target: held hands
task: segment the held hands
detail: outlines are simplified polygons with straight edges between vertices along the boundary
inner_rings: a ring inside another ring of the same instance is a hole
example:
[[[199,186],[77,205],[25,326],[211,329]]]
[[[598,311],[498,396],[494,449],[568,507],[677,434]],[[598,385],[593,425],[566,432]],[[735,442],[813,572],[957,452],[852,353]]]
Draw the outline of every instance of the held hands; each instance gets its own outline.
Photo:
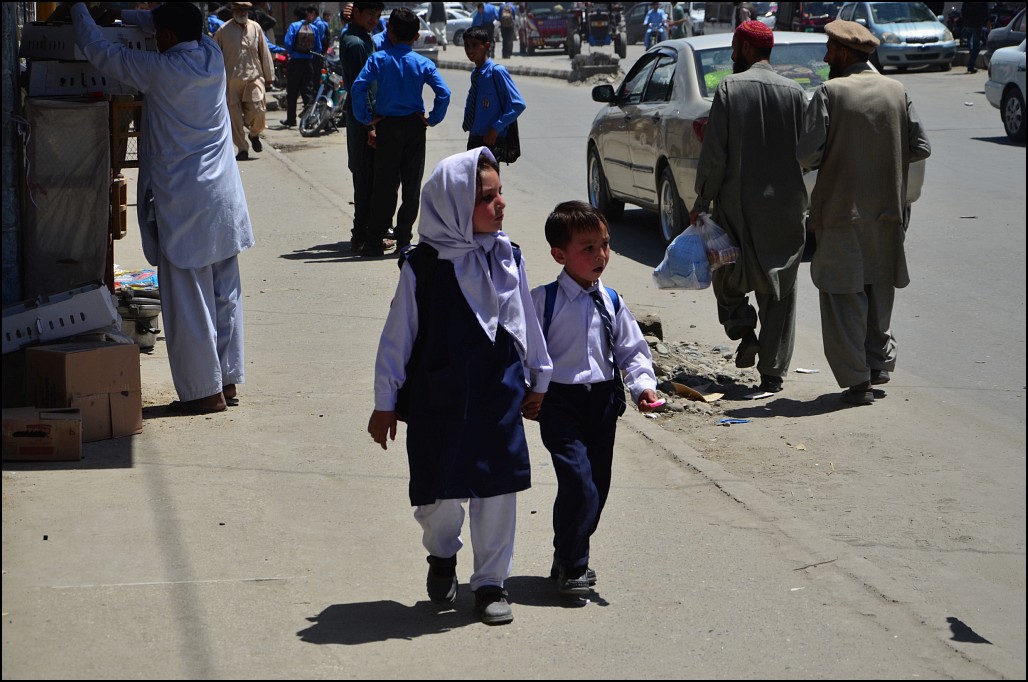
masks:
[[[526,396],[521,406],[521,411],[523,418],[531,420],[537,420],[545,394],[534,392],[529,392]]]
[[[387,436],[389,440],[395,440],[398,420],[395,411],[390,411],[374,410],[369,420],[367,430],[375,442],[381,445],[383,450],[387,450]]]
[[[638,403],[638,407],[641,412],[651,412],[665,404],[664,400],[659,398],[653,389],[645,389],[641,394]]]

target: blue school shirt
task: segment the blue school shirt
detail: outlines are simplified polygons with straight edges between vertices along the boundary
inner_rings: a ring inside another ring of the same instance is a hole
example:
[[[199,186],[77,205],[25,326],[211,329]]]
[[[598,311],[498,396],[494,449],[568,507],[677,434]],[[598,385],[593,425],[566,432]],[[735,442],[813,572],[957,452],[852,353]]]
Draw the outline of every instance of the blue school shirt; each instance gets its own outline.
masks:
[[[469,134],[483,137],[490,128],[494,128],[501,137],[505,134],[506,128],[525,110],[527,106],[506,69],[487,58],[480,69],[475,69],[471,75],[472,80],[477,82],[476,101],[471,103],[469,90],[465,111],[468,107],[475,106],[474,121]]]
[[[371,55],[350,89],[354,113],[361,124],[368,125],[375,116],[399,117],[425,113],[422,91],[426,84],[435,92],[433,108],[427,119],[428,125],[434,126],[443,120],[449,103],[450,91],[432,61],[413,51],[410,45],[400,44],[378,51]],[[368,93],[371,83],[378,83],[377,97],[374,111],[369,110]]]

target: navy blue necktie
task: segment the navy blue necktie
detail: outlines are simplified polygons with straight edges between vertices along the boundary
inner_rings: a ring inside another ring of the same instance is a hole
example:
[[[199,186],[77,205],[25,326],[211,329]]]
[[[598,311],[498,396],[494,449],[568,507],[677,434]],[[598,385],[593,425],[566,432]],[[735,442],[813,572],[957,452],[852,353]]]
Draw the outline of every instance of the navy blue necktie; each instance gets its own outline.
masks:
[[[468,98],[468,104],[466,108],[462,127],[465,132],[470,132],[473,126],[477,104],[478,72],[472,73],[470,90]]]
[[[613,321],[606,307],[599,289],[595,289],[590,295],[596,307],[603,324],[614,370],[615,391],[614,400],[619,410],[619,414],[623,414],[626,404],[623,379],[615,355]]]

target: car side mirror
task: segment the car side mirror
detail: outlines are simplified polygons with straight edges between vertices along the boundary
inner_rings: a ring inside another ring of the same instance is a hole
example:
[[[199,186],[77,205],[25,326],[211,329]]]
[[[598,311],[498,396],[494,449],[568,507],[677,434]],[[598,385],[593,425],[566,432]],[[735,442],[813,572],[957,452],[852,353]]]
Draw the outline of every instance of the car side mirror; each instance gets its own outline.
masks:
[[[861,25],[866,27],[867,25],[867,20],[863,18],[859,18],[854,20],[857,23]]]
[[[595,86],[592,91],[592,97],[593,101],[610,104],[614,103],[616,96],[613,86],[607,84]]]

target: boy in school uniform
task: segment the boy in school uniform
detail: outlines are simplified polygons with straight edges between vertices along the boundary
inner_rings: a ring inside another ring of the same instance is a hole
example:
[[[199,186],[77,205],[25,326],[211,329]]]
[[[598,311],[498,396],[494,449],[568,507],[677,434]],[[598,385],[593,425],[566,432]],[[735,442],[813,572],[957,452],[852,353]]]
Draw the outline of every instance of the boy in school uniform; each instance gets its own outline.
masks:
[[[411,50],[419,35],[420,19],[408,7],[392,10],[388,23],[389,46],[371,55],[350,89],[354,116],[368,128],[368,144],[375,149],[371,204],[366,241],[359,253],[367,258],[383,256],[386,235],[391,226],[397,202],[397,190],[402,185],[401,207],[396,217],[395,235],[397,254],[409,246],[417,214],[425,161],[427,127],[443,121],[450,99],[450,91],[432,61]],[[433,111],[426,117],[422,91],[427,84],[435,93]],[[376,82],[378,87],[373,112],[369,106],[369,89]]]
[[[493,151],[498,140],[506,136],[508,128],[526,108],[526,104],[506,68],[496,63],[488,57],[491,39],[487,31],[480,27],[472,27],[464,33],[464,49],[469,60],[475,64],[471,77],[471,85],[466,102],[462,127],[469,134],[468,149],[486,146]]]
[[[589,566],[590,538],[595,531],[609,492],[617,419],[625,410],[625,385],[630,389],[632,400],[643,411],[651,411],[664,403],[658,397],[649,348],[634,317],[615,290],[603,286],[600,279],[610,257],[608,224],[602,213],[581,201],[559,203],[545,223],[545,234],[555,261],[565,267],[554,283],[534,288],[532,295],[553,364],[552,378],[538,419],[543,442],[551,455],[559,487],[553,508],[554,558],[550,576],[557,579],[558,591],[564,594],[585,594],[596,581],[596,573]]]

